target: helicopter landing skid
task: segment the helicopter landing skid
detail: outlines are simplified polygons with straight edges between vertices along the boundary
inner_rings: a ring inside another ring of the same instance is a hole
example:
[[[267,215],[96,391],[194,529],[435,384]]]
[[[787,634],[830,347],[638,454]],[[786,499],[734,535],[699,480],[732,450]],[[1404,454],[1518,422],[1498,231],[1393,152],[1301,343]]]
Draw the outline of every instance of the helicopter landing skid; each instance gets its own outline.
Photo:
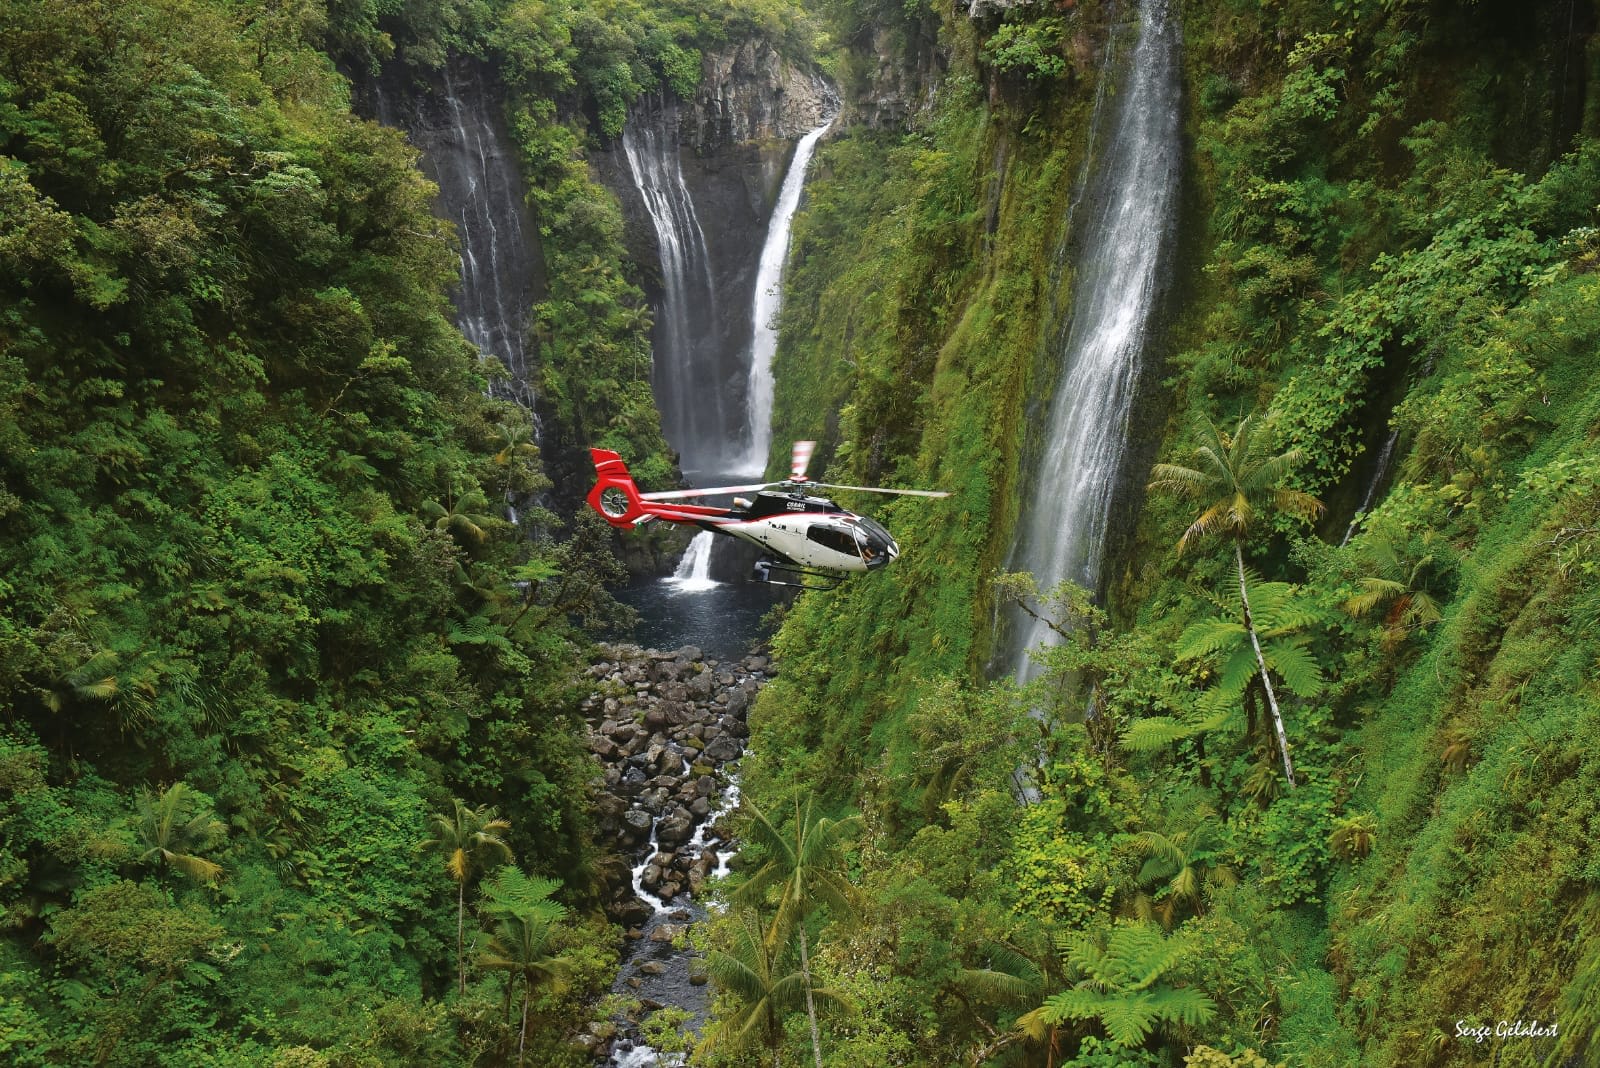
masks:
[[[840,584],[843,577],[832,573],[802,568],[769,558],[762,558],[756,562],[752,575],[753,580],[767,584],[813,590],[832,590]],[[774,573],[781,575],[786,578],[774,577]],[[798,581],[788,581],[789,576]],[[806,579],[819,580],[810,582]]]

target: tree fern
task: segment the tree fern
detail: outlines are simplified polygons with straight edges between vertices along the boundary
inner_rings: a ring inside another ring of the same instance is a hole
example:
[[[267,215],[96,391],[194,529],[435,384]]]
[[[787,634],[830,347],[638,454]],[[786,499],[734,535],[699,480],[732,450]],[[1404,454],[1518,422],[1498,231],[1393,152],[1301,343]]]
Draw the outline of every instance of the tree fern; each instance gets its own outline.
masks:
[[[1117,1049],[1140,1045],[1154,1029],[1164,1026],[1201,1026],[1215,1014],[1215,1003],[1201,991],[1168,982],[1171,974],[1195,948],[1189,935],[1168,935],[1151,923],[1137,922],[1116,925],[1110,932],[1070,932],[1057,941],[1072,974],[1078,977],[1074,985],[1047,998],[1040,1007],[1019,1021],[1019,1028],[1038,1036],[1043,1029],[1074,1021],[1092,1020],[1098,1022]]]

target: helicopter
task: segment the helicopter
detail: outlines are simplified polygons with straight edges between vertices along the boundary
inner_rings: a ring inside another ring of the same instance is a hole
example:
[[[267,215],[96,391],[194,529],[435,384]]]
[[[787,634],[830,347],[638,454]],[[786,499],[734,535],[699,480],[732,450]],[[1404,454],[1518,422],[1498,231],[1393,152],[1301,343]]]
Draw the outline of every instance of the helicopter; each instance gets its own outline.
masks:
[[[845,509],[826,497],[811,495],[811,488],[846,490],[934,498],[948,497],[948,492],[843,485],[812,482],[805,475],[816,442],[800,441],[793,445],[790,478],[781,481],[737,486],[640,493],[618,452],[591,447],[598,480],[585,499],[612,526],[630,530],[656,520],[693,526],[750,543],[763,550],[752,575],[757,581],[813,589],[832,589],[847,576],[881,569],[899,556],[899,547],[886,528],[871,518]],[[694,497],[754,493],[754,499],[736,495],[732,507],[677,503]]]

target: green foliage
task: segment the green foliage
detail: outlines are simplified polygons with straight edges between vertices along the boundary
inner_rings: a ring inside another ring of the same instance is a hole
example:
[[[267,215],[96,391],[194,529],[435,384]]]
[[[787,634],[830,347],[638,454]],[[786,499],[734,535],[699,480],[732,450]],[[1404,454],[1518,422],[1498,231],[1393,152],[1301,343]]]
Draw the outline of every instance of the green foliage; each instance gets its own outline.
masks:
[[[1157,926],[1141,923],[1119,924],[1106,931],[1073,933],[1058,938],[1058,948],[1074,985],[1050,997],[1020,1023],[1029,1030],[1087,1020],[1099,1022],[1114,1051],[1139,1046],[1154,1029],[1168,1027],[1197,1027],[1212,1019],[1216,1006],[1210,998],[1189,986],[1175,984],[1167,973],[1180,972],[1185,958],[1196,950],[1192,942],[1180,935],[1164,935]]]
[[[1174,426],[1262,414],[1231,435],[1181,432],[1168,454],[1200,443],[1237,476],[1189,511],[1153,495],[1131,549],[1108,570],[1108,611],[1006,581],[991,586],[1019,506],[1027,401],[1049,394],[1041,341],[1070,300],[1071,277],[1053,259],[1087,111],[1054,59],[1073,55],[1103,11],[1030,7],[989,22],[947,19],[949,71],[931,108],[903,138],[849,131],[823,148],[795,234],[778,361],[778,436],[819,438],[818,469],[837,481],[958,486],[947,513],[883,508],[904,549],[895,571],[796,604],[775,644],[784,672],[754,709],[747,790],[760,804],[798,787],[863,810],[861,930],[826,947],[892,1049],[915,1048],[915,1062],[1176,1063],[1189,1050],[1198,1063],[1396,1064],[1469,1058],[1436,1006],[1467,1003],[1504,1017],[1579,1010],[1592,986],[1593,885],[1583,865],[1594,692],[1596,496],[1587,476],[1600,414],[1588,367],[1600,336],[1593,239],[1599,195],[1591,115],[1579,129],[1566,34],[1553,7],[1512,28],[1481,5],[1219,3],[1184,12],[1192,186],[1169,335]],[[1100,1016],[1081,1015],[1052,1052],[1011,1037],[1012,993],[1049,965],[1001,966],[1028,915],[1088,926],[1146,907],[1196,947],[1188,978],[1216,1007],[1204,1024],[1117,1050]],[[1008,599],[1060,624],[1043,681],[1018,698],[984,684],[995,605]],[[916,41],[916,12],[857,2],[829,5],[838,39],[862,44],[838,64],[848,88],[890,48]],[[1302,779],[1290,794],[1257,736],[1269,684],[1283,695]],[[1542,1063],[1589,1055],[1587,1036],[1498,1049],[1508,1063]],[[1249,536],[1232,561],[1190,551],[1206,532]],[[1314,494],[1329,506],[1328,528],[1288,541]],[[1343,547],[1334,544],[1370,480],[1382,491]],[[1377,483],[1370,447],[1394,429],[1396,465]],[[1021,706],[1041,717],[1014,725],[1001,711]],[[1170,540],[1201,519],[1177,561]],[[865,47],[872,18],[889,30]]]
[[[211,809],[209,801],[202,795],[197,797],[180,782],[155,795],[148,792],[142,793],[138,801],[137,837],[145,850],[138,859],[146,863],[161,861],[171,868],[199,881],[214,882],[222,873],[221,866],[185,850],[209,848],[225,834],[226,828]]]
[[[526,541],[498,516],[497,498],[547,487],[521,413],[486,398],[476,355],[451,323],[456,253],[404,138],[349,114],[347,86],[318,44],[328,40],[360,66],[398,50],[409,63],[437,66],[448,50],[478,50],[494,5],[59,1],[0,4],[0,660],[0,840],[0,1014],[26,1037],[21,1063],[265,1063],[311,1050],[331,1063],[467,1062],[480,1053],[488,1027],[504,1054],[518,1036],[507,1024],[479,1025],[450,977],[449,921],[429,904],[449,885],[411,851],[429,814],[455,797],[530,813],[509,839],[531,872],[588,871],[583,761],[568,691],[580,633],[568,618],[605,614],[600,586],[613,564],[578,546]],[[570,995],[575,1001],[606,981],[599,937],[587,938]],[[549,1012],[556,1048],[576,1012],[565,1000]]]
[[[1067,27],[1064,18],[1048,16],[1037,20],[1002,23],[983,45],[983,55],[997,70],[1022,74],[1031,79],[1047,79],[1061,76],[1067,69],[1067,61],[1063,53],[1063,37]]]
[[[719,1001],[715,1024],[706,1030],[696,1045],[697,1058],[732,1055],[761,1046],[774,1051],[784,1045],[784,1018],[804,1007],[808,979],[799,971],[783,971],[786,946],[767,939],[767,924],[755,909],[740,909],[722,929],[728,944],[712,948],[707,957],[707,968],[716,985]],[[822,991],[812,990],[813,998]]]

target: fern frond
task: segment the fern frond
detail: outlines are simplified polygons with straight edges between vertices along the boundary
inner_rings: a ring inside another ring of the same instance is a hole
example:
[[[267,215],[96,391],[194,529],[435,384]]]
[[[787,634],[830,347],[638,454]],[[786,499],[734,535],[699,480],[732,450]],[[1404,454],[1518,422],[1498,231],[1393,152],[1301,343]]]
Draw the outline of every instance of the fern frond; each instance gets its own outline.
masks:
[[[1122,733],[1121,740],[1123,747],[1132,752],[1143,753],[1156,751],[1195,734],[1197,730],[1193,724],[1167,716],[1146,717],[1133,723]]]
[[[1289,689],[1300,696],[1311,697],[1323,691],[1324,681],[1320,665],[1306,647],[1306,639],[1301,637],[1282,639],[1275,639],[1265,645],[1263,651],[1270,667],[1280,675]]]
[[[1361,592],[1343,601],[1341,607],[1353,617],[1360,618],[1390,599],[1405,592],[1406,588],[1401,582],[1385,578],[1367,577],[1360,580]]]
[[[1174,658],[1180,661],[1198,660],[1237,643],[1248,636],[1242,624],[1225,619],[1211,618],[1190,623],[1181,634],[1174,648]]]

